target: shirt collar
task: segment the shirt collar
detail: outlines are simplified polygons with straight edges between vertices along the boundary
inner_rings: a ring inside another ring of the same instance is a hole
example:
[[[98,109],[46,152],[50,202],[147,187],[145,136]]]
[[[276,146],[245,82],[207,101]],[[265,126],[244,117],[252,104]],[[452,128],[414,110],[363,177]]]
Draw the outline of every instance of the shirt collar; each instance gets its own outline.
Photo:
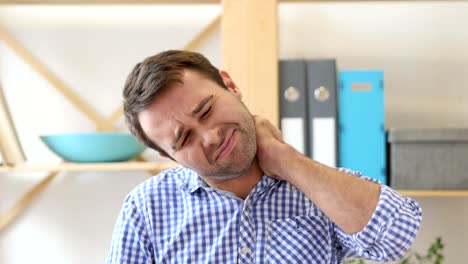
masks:
[[[186,186],[190,193],[194,193],[196,191],[200,188],[206,188],[210,186],[200,177],[198,175],[195,171],[191,170],[190,169],[191,173],[189,173],[188,178],[186,182]],[[251,192],[250,194],[254,194],[263,192],[266,189],[280,181],[280,180],[269,177],[264,175]]]
[[[250,193],[249,196],[254,195],[258,195],[269,189],[270,187],[279,182],[280,182],[280,180],[266,176],[265,174]]]
[[[187,190],[188,190],[192,193],[196,191],[200,188],[207,187],[209,187],[207,183],[200,177],[198,175],[195,171],[191,170],[190,169],[191,173],[189,173],[186,183]]]

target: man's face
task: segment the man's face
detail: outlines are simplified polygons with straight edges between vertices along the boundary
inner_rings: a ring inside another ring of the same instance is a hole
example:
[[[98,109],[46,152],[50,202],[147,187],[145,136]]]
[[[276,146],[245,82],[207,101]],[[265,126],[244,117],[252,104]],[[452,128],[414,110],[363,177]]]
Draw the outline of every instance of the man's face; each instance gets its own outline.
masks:
[[[194,71],[186,70],[183,73],[182,83],[174,83],[159,91],[157,96],[149,107],[140,113],[138,117],[142,127],[147,136],[164,150],[173,158],[182,165],[196,171],[199,175],[219,181],[231,179],[241,176],[249,169],[256,154],[256,140],[255,127],[253,118],[241,100],[241,93],[226,72],[221,74],[228,89],[224,89],[214,82]]]

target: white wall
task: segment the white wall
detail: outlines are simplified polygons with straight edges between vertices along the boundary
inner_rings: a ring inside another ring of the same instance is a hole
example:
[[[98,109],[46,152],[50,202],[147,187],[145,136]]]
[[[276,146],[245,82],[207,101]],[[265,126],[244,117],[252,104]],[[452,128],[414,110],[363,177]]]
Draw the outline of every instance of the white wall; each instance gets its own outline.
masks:
[[[468,127],[468,89],[464,89],[468,80],[468,3],[459,2],[439,3],[392,3],[338,3],[280,4],[280,58],[301,58],[336,57],[339,69],[383,69],[385,73],[386,127]],[[94,6],[0,7],[0,25],[6,28],[66,83],[104,116],[109,116],[120,103],[122,84],[131,67],[143,58],[162,50],[183,47],[200,29],[221,11],[218,6]],[[144,172],[120,172],[104,173],[82,172],[78,173],[62,173],[39,199],[9,228],[0,234],[0,263],[102,263],[106,256],[115,219],[124,197],[134,186],[149,176]],[[0,77],[23,144],[29,160],[34,163],[54,162],[58,159],[44,147],[36,136],[47,133],[90,131],[94,128],[92,122],[67,102],[48,84],[17,57],[8,47],[0,43]],[[466,256],[464,250],[468,245],[468,226],[467,198],[420,198],[424,211],[424,220],[421,232],[414,247],[422,252],[438,236],[442,236],[446,244],[447,263],[463,263]],[[4,174],[0,175],[0,213],[5,211],[44,174]],[[218,30],[200,49],[217,65],[221,65],[220,34]],[[154,158],[153,153],[146,153],[147,157]]]
[[[158,6],[134,6],[115,7],[97,6],[0,7],[0,25],[5,28],[94,109],[104,117],[108,117],[120,105],[123,83],[131,68],[145,57],[167,49],[182,48],[207,24],[221,11],[217,6]],[[112,230],[124,197],[135,186],[149,177],[147,172],[113,172],[107,173],[85,172],[61,173],[32,206],[11,226],[0,234],[0,264],[37,263],[103,263],[109,248]],[[38,138],[40,134],[70,132],[88,132],[94,130],[94,124],[58,93],[5,45],[0,43],[0,78],[15,122],[29,162],[34,163],[54,163],[59,159],[48,150]],[[15,201],[45,174],[2,174],[0,176],[0,212],[4,212],[14,205]],[[216,64],[220,66],[221,48],[218,30],[200,49]],[[153,159],[156,155],[148,151],[145,155]],[[124,128],[123,119],[119,126]]]
[[[449,1],[428,3],[418,2],[406,3],[402,1],[386,3],[362,3],[283,4],[280,13],[280,58],[317,57],[336,57],[340,69],[384,69],[385,75],[386,127],[468,127],[468,93],[464,87],[468,85],[468,3]]]
[[[382,3],[325,3],[303,4],[281,4],[280,13],[280,58],[337,58],[338,69],[383,69],[385,81],[385,127],[390,128],[432,128],[461,127],[468,128],[468,2],[447,1],[426,3],[422,2],[405,3],[405,1]],[[446,263],[466,263],[468,240],[468,198],[417,198],[423,207],[424,213],[422,228],[414,246],[419,252],[424,253],[437,236],[441,236],[446,244]]]

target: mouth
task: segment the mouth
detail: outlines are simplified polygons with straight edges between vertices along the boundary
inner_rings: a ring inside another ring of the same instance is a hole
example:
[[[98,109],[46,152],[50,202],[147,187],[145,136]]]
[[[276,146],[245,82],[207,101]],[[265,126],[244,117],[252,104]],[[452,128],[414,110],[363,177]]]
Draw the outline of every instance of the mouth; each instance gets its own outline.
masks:
[[[220,147],[216,156],[215,157],[215,161],[216,161],[225,157],[231,152],[234,146],[234,140],[233,140],[236,129],[233,129],[225,138],[224,142],[223,143]]]

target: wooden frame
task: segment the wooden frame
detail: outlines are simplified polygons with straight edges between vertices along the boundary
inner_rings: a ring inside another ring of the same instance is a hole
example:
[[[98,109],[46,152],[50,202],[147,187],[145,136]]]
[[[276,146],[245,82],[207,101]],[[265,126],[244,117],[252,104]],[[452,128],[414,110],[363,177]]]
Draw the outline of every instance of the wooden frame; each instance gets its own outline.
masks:
[[[109,131],[113,129],[111,124],[100,116],[90,107],[70,88],[54,74],[31,53],[26,49],[17,41],[3,28],[0,32],[0,39],[12,49],[21,58],[28,64],[40,75],[50,83],[57,90],[74,105],[96,124],[98,128],[98,131]]]
[[[0,150],[2,157],[3,162],[7,165],[12,165],[23,162],[26,160],[23,149],[20,143],[7,103],[1,84],[0,85]]]
[[[4,230],[11,223],[28,207],[40,194],[49,184],[56,176],[59,172],[54,172],[49,174],[37,184],[31,188],[31,190],[24,194],[22,198],[16,203],[16,205],[0,217],[0,231]]]
[[[279,120],[278,76],[278,39],[277,18],[278,0],[222,0],[223,10],[222,32],[223,54],[223,62],[224,66],[241,90],[243,95],[243,100],[251,112],[256,115],[260,115],[266,118],[278,127]]]
[[[111,170],[147,170],[152,174],[162,170],[177,166],[176,163],[167,162],[163,163],[159,162],[135,162],[113,163],[87,164],[67,163],[62,162],[61,164],[52,166],[42,165],[0,166],[0,172],[41,171],[49,171],[50,173],[21,198],[13,207],[4,214],[0,216],[0,232],[8,226],[41,194],[60,171],[77,171],[92,170],[96,171]],[[104,119],[91,108],[77,95],[35,57],[29,52],[5,30],[0,30],[0,40],[2,40],[11,48],[38,73],[47,80],[61,93],[96,124],[98,131],[110,131],[114,130],[113,124],[121,118],[123,111],[122,107],[117,108],[108,119]],[[184,48],[191,51],[196,48],[203,40],[207,36],[220,24],[221,16],[218,16],[200,32]],[[137,160],[144,160],[141,156]]]

